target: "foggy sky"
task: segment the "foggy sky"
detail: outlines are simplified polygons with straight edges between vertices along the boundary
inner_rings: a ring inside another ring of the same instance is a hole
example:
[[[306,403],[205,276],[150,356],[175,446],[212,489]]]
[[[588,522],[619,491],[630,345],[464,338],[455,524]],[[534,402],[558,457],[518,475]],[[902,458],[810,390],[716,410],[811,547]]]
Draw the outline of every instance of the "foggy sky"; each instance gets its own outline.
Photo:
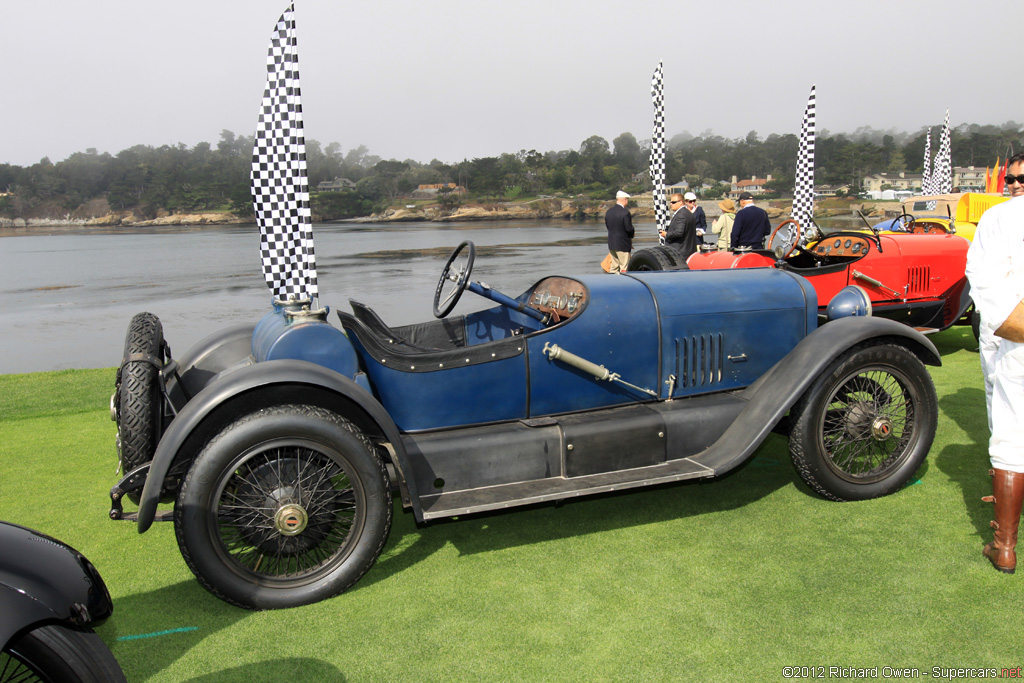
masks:
[[[726,138],[798,132],[808,91],[816,83],[818,131],[851,132],[859,127],[914,132],[927,125],[939,126],[948,107],[952,126],[963,123],[996,124],[1024,118],[1024,95],[1000,60],[1014,54],[991,29],[1013,25],[1012,5],[954,0],[832,3],[795,0],[670,2],[586,0],[491,0],[376,1],[296,0],[296,21],[306,137],[350,149],[362,144],[381,158],[454,161],[518,151],[575,149],[592,134],[611,140],[626,130],[641,140],[652,136],[651,75],[659,60],[664,60],[667,135],[711,131]],[[0,162],[28,166],[47,156],[55,162],[91,147],[111,154],[134,145],[217,143],[222,129],[252,136],[265,81],[266,46],[286,0],[35,0],[4,3]]]

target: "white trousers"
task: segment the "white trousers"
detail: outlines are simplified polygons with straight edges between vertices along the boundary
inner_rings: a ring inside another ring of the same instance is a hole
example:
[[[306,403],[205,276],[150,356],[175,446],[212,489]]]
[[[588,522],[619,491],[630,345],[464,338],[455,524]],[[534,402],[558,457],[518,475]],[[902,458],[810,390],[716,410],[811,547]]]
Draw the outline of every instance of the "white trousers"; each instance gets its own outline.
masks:
[[[1001,340],[996,343],[983,338],[980,345],[981,364],[985,378],[986,398],[991,435],[989,446],[990,461],[994,468],[1020,473],[1024,471],[1024,344]]]

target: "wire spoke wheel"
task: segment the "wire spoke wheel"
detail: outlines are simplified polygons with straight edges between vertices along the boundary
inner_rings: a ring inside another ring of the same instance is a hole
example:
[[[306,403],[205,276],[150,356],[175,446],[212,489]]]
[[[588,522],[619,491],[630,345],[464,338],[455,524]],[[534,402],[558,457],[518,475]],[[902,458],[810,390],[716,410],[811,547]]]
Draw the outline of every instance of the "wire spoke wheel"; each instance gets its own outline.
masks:
[[[253,609],[274,609],[308,604],[337,595],[353,584],[372,566],[386,542],[392,515],[391,494],[385,467],[368,438],[349,421],[332,412],[309,405],[281,405],[247,415],[226,426],[198,455],[181,486],[175,508],[175,530],[183,557],[203,587],[230,603]]]
[[[359,523],[357,497],[361,503],[365,494],[354,486],[352,477],[343,467],[326,455],[308,447],[284,446],[267,449],[254,454],[224,478],[219,488],[216,523],[223,552],[241,568],[268,580],[310,576],[340,560]]]
[[[904,346],[887,343],[864,343],[841,354],[817,377],[791,412],[790,455],[801,477],[816,493],[834,500],[863,500],[891,494],[910,481],[928,453],[936,432],[938,409],[934,386],[922,362]]]
[[[59,624],[53,623],[36,627],[13,637],[0,654],[0,683],[124,683],[126,679],[116,659],[99,636],[89,629],[73,628]]]
[[[23,661],[16,653],[9,653],[5,651],[0,656],[0,683],[46,683],[49,679],[40,677],[36,671]]]
[[[871,370],[853,375],[834,391],[828,402],[821,431],[822,447],[828,458],[828,462],[839,476],[855,481],[875,481],[882,477],[906,455],[906,444],[914,429],[914,405],[906,379],[884,370]]]

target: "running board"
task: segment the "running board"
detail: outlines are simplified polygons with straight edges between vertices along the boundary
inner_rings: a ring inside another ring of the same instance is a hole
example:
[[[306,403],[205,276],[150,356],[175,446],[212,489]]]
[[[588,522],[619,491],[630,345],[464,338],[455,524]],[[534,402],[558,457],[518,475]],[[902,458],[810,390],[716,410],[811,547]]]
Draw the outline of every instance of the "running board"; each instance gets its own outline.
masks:
[[[539,503],[697,478],[709,478],[714,476],[715,471],[688,458],[684,458],[639,468],[567,478],[558,477],[422,496],[423,520],[428,520],[487,511],[492,511],[518,506]]]
[[[939,328],[929,327],[914,327],[913,329],[925,335],[935,333],[940,331]]]

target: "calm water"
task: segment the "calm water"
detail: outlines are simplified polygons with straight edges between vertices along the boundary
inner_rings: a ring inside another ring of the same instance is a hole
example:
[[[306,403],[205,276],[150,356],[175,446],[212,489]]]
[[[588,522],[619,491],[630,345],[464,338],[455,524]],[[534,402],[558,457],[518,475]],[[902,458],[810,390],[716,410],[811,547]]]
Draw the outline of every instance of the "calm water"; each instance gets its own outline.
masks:
[[[0,239],[0,293],[5,301],[0,311],[0,374],[75,368],[107,367],[119,364],[128,321],[136,312],[149,311],[161,317],[168,342],[177,356],[198,340],[227,325],[257,320],[269,311],[271,298],[260,271],[257,228],[227,226],[154,230],[78,231],[56,230],[47,234],[8,233]],[[450,252],[465,238],[478,246],[473,277],[515,297],[544,274],[594,271],[605,254],[606,234],[602,223],[498,221],[469,223],[327,224],[314,226],[321,305],[347,309],[350,297],[374,307],[389,324],[398,325],[432,319],[432,298],[440,272]],[[467,293],[455,313],[486,307],[491,303]],[[638,230],[654,236],[653,224],[637,224]]]
[[[166,338],[176,355],[212,332],[238,322],[255,322],[269,310],[271,298],[260,271],[258,233],[256,227],[218,227],[96,231],[0,232],[0,290],[4,303],[0,311],[0,374],[119,365],[128,321],[135,313],[148,310],[161,318]],[[314,226],[320,302],[333,310],[348,309],[349,297],[372,306],[392,326],[432,319],[432,298],[440,272],[449,254],[462,240],[471,239],[478,249],[473,278],[514,297],[544,275],[596,272],[606,249],[606,231],[600,222],[497,221],[464,223],[323,224]],[[656,244],[654,224],[637,222],[637,248]],[[454,312],[458,313],[489,307],[491,303],[467,292]]]

